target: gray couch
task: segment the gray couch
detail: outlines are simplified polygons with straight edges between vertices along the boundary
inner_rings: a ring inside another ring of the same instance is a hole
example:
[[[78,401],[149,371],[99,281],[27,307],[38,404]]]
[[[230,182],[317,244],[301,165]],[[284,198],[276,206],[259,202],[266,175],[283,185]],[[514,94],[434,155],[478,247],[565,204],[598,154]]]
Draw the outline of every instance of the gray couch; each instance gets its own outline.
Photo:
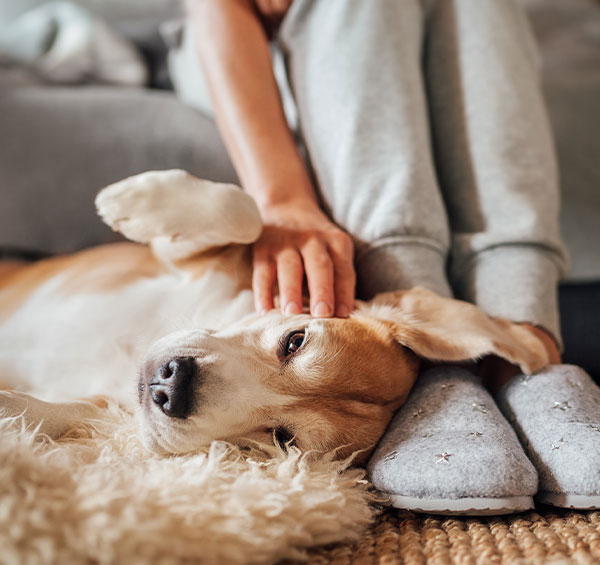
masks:
[[[95,85],[69,86],[12,83],[3,79],[0,67],[0,130],[4,139],[0,145],[0,248],[19,248],[54,253],[65,252],[112,240],[117,237],[96,218],[93,205],[94,194],[104,185],[147,169],[184,168],[199,176],[213,180],[234,181],[236,177],[213,122],[203,114],[181,103],[171,91]],[[567,360],[581,364],[600,376],[600,334],[596,321],[600,316],[600,127],[600,3],[596,0],[524,0],[540,43],[544,64],[544,88],[555,133],[562,178],[564,237],[571,251],[572,271],[562,290],[562,311]],[[152,81],[166,87],[163,65],[165,50],[156,31],[160,21],[179,16],[179,0],[79,0],[83,4],[96,11],[116,29],[135,41],[152,64]],[[41,0],[0,0],[0,23],[27,5],[39,4]]]

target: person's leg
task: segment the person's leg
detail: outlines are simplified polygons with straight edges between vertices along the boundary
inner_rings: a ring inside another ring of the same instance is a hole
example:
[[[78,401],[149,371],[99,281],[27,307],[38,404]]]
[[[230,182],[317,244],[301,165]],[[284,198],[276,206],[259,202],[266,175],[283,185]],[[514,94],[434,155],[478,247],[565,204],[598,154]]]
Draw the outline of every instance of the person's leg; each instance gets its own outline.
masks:
[[[452,232],[451,281],[457,296],[474,303],[491,315],[541,326],[560,342],[557,301],[557,282],[565,267],[565,251],[559,237],[558,216],[559,202],[558,177],[552,138],[539,84],[538,53],[525,16],[518,2],[511,0],[434,0],[429,2],[425,66],[437,167]]]
[[[459,296],[473,302],[491,315],[529,323],[549,331],[559,343],[557,287],[566,259],[558,228],[559,191],[557,170],[551,134],[540,90],[537,53],[525,16],[515,0],[433,0],[428,17],[426,69],[438,171],[452,230],[452,281]],[[540,476],[539,499],[560,506],[587,508],[600,506],[600,439],[598,413],[600,390],[582,370],[572,365],[552,365],[530,377],[516,377],[497,395],[504,412],[513,424]]]
[[[451,295],[445,274],[446,257],[449,241],[447,220],[433,165],[421,64],[423,35],[423,14],[419,0],[395,2],[348,0],[332,2],[328,0],[295,0],[281,26],[279,37],[285,55],[288,77],[298,110],[299,128],[325,207],[335,221],[355,238],[359,297],[368,298],[378,292],[422,285],[443,295]]]
[[[280,32],[287,59],[287,70],[298,109],[299,126],[325,203],[335,220],[358,240],[356,268],[363,295],[421,284],[443,294],[449,294],[444,271],[449,229],[432,159],[422,67],[424,14],[420,0],[366,2],[362,0],[340,2],[295,0]],[[374,485],[393,496],[395,506],[440,512],[510,512],[530,508],[538,479],[516,438],[477,378],[462,370],[436,369],[421,377],[414,395],[395,417],[369,465]],[[518,484],[508,478],[519,475]]]

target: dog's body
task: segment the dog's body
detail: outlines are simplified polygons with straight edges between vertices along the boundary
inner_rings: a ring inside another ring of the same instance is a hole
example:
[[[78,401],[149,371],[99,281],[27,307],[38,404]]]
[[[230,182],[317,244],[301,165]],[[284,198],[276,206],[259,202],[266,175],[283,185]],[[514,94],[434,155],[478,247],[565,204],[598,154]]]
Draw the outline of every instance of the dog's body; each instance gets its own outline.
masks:
[[[235,441],[294,441],[302,449],[330,450],[338,447],[341,455],[373,447],[395,411],[405,399],[417,375],[420,357],[450,362],[471,359],[493,352],[531,372],[548,362],[544,346],[526,330],[502,320],[491,320],[469,304],[440,298],[422,289],[380,296],[369,304],[360,304],[350,319],[315,319],[307,315],[284,316],[275,310],[261,317],[253,313],[249,245],[261,231],[261,220],[251,199],[236,188],[203,183],[180,171],[141,174],[104,190],[96,202],[105,221],[132,239],[152,247],[131,243],[116,244],[29,265],[5,264],[0,268],[0,384],[13,391],[0,395],[0,408],[5,415],[23,414],[27,422],[56,437],[83,419],[101,417],[102,403],[73,400],[94,395],[112,396],[125,406],[139,406],[146,445],[162,453],[187,453],[215,439]],[[51,403],[15,391],[31,391]],[[134,383],[135,374],[139,378],[137,395]]]
[[[217,269],[208,268],[202,256],[179,265],[178,272],[172,272],[154,257],[149,247],[126,242],[102,246],[71,255],[31,264],[15,264],[0,277],[1,305],[0,341],[3,350],[0,365],[1,382],[5,387],[42,389],[49,400],[64,400],[64,390],[71,390],[74,398],[92,394],[111,395],[127,406],[135,401],[135,387],[124,386],[123,375],[136,375],[150,345],[166,334],[179,329],[205,327],[220,328],[237,321],[252,311],[252,298],[247,286],[227,275],[227,267],[244,264],[242,247],[227,249],[220,257],[208,259]]]

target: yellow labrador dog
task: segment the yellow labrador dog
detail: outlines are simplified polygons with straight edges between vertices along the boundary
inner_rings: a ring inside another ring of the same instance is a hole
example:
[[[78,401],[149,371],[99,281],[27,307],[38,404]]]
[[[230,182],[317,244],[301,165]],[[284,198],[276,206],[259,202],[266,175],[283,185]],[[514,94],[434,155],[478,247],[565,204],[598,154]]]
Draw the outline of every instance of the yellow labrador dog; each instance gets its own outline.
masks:
[[[32,264],[0,263],[0,382],[6,391],[0,394],[0,415],[23,414],[27,423],[40,426],[40,431],[56,438],[81,421],[102,416],[102,400],[76,400],[95,395],[111,397],[139,412],[141,432],[148,447],[163,454],[187,453],[217,439],[238,443],[256,440],[295,443],[301,450],[338,451],[341,457],[363,449],[363,459],[383,433],[395,410],[404,402],[418,374],[421,359],[455,363],[495,354],[531,372],[548,363],[545,347],[530,332],[508,321],[490,318],[468,303],[439,297],[422,288],[380,295],[368,303],[359,302],[349,319],[318,319],[305,315],[286,316],[275,310],[261,316],[253,313],[249,245],[261,234],[261,220],[253,200],[237,187],[201,181],[181,170],[143,173],[106,188],[97,197],[97,207],[105,222],[137,243],[113,244]],[[35,390],[38,398],[25,393]]]

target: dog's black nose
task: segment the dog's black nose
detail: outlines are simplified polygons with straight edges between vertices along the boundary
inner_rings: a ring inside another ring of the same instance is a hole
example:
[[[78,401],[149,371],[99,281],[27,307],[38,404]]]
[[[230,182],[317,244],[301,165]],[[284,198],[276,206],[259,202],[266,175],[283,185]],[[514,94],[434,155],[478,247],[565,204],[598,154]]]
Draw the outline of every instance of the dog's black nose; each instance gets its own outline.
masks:
[[[190,414],[192,407],[192,390],[193,378],[196,370],[194,358],[176,358],[169,361],[157,369],[152,380],[149,384],[150,392],[152,399],[162,410],[167,416],[175,418],[185,418]]]

